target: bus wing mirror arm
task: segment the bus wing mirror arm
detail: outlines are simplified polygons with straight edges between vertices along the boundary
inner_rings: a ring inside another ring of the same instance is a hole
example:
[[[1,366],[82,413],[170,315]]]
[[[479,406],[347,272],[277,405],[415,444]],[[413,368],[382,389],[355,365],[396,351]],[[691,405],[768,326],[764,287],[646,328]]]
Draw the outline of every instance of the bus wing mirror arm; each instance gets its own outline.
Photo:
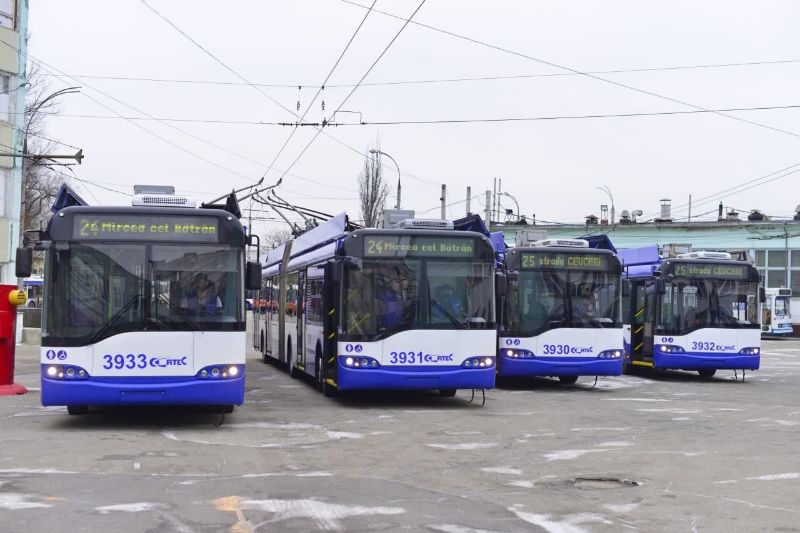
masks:
[[[762,286],[760,286],[759,289],[759,301],[760,303],[764,303],[766,301],[766,297],[765,288]]]

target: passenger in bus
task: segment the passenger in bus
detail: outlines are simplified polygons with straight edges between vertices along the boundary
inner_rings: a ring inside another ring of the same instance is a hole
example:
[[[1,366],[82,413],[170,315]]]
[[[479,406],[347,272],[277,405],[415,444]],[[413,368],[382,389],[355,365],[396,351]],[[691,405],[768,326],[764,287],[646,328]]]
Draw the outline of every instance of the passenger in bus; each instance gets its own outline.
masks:
[[[527,296],[527,306],[522,315],[522,320],[525,331],[537,331],[548,321],[549,315],[548,311],[538,298],[535,292],[530,292]]]
[[[460,300],[455,295],[453,286],[446,284],[438,286],[435,291],[435,295],[432,308],[433,314],[435,318],[446,319],[450,317],[457,318],[463,318],[464,314],[464,309]]]
[[[593,298],[593,294],[588,284],[580,283],[577,288],[576,297],[573,303],[573,310],[574,318],[582,320],[590,320],[596,317],[596,312]]]
[[[402,288],[401,280],[393,278],[389,281],[385,281],[382,288],[378,291],[378,300],[380,304],[379,314],[381,327],[389,329],[396,327],[403,323],[404,307]]]
[[[207,315],[215,315],[222,306],[216,290],[215,284],[209,280],[205,273],[198,273],[195,277],[189,293],[186,298],[188,310],[194,314]]]

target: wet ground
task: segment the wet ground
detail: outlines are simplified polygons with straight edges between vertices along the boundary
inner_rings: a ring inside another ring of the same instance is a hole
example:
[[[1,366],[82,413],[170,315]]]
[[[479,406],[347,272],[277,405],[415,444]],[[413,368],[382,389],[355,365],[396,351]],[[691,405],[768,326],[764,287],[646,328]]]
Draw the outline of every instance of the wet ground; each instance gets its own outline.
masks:
[[[68,416],[65,409],[39,406],[38,347],[18,347],[17,381],[32,389],[26,396],[0,398],[0,531],[59,531],[102,530],[133,531],[430,531],[451,533],[533,531],[800,531],[800,340],[765,341],[761,369],[735,381],[733,372],[723,371],[709,381],[687,372],[646,373],[599,380],[581,378],[575,386],[563,386],[553,379],[515,380],[487,393],[484,407],[465,390],[452,399],[432,394],[360,394],[331,400],[250,353],[246,404],[228,416],[197,409],[101,409],[82,416]]]

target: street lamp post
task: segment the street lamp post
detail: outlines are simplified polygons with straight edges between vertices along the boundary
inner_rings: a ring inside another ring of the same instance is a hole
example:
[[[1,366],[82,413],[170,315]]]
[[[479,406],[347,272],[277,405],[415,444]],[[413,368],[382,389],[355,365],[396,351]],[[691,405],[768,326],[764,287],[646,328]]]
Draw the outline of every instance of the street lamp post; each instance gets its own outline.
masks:
[[[602,187],[595,187],[600,190],[606,193],[609,197],[611,202],[611,224],[613,225],[615,222],[615,212],[614,201],[613,196],[610,190],[607,186],[603,185]]]
[[[398,173],[398,180],[397,189],[396,204],[395,209],[400,209],[401,205],[401,174],[399,166],[392,156],[382,151],[374,149],[370,149],[369,153],[373,154],[377,154],[384,155],[390,159],[395,165],[397,169]]]
[[[25,227],[24,225],[26,213],[25,204],[25,190],[27,181],[26,177],[27,165],[27,159],[31,156],[28,152],[28,138],[29,130],[37,112],[41,109],[44,104],[53,99],[61,95],[75,93],[79,92],[80,87],[68,87],[63,89],[56,91],[46,97],[33,108],[27,119],[24,131],[21,165],[20,188],[20,203],[19,226],[20,245],[23,241]],[[82,157],[82,151],[79,151],[75,157],[80,164]],[[21,287],[22,280],[18,280],[18,285]],[[61,158],[65,156],[55,156]]]

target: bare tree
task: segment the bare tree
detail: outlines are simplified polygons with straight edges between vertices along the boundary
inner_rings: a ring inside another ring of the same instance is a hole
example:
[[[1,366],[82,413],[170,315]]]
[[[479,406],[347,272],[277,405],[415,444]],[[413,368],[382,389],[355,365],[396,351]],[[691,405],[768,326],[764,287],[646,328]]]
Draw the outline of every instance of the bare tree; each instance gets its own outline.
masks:
[[[50,208],[61,185],[69,181],[67,177],[61,170],[67,167],[44,158],[27,157],[24,162],[23,194],[24,208],[22,229],[37,229],[45,226],[51,214]],[[25,152],[29,154],[43,154],[52,153],[57,150],[57,143],[44,137],[47,115],[59,112],[55,99],[44,102],[48,89],[45,78],[37,63],[29,63],[26,75],[27,85],[25,111]]]
[[[376,227],[381,212],[384,208],[385,202],[389,193],[389,187],[383,178],[381,159],[371,154],[365,157],[363,168],[358,178],[359,194],[361,210],[361,216],[364,223],[365,227]],[[376,141],[375,150],[380,150],[380,143]]]
[[[267,250],[271,250],[293,238],[293,233],[290,228],[281,226],[283,227],[274,228],[263,233],[261,237],[263,247]]]

